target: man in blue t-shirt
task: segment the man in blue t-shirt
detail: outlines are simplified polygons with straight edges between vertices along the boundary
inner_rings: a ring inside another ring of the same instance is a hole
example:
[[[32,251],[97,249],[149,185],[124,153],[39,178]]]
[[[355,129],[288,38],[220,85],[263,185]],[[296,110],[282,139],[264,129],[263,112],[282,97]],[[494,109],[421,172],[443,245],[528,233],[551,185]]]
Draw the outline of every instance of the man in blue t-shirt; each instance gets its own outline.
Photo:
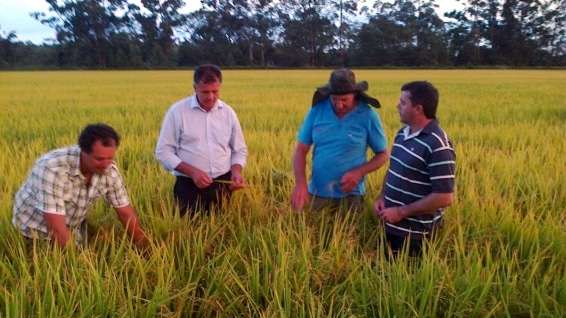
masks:
[[[365,189],[364,179],[367,174],[379,168],[388,160],[387,145],[379,115],[369,106],[380,107],[378,100],[365,94],[369,84],[364,81],[356,83],[354,73],[348,69],[339,69],[332,72],[328,84],[317,89],[313,97],[312,106],[298,133],[298,140],[293,159],[295,186],[290,200],[294,209],[300,210],[309,205],[314,209],[343,206],[359,210],[362,206]],[[312,177],[307,187],[306,172],[306,157],[312,145],[313,149]],[[375,155],[368,161],[366,155],[369,146]]]

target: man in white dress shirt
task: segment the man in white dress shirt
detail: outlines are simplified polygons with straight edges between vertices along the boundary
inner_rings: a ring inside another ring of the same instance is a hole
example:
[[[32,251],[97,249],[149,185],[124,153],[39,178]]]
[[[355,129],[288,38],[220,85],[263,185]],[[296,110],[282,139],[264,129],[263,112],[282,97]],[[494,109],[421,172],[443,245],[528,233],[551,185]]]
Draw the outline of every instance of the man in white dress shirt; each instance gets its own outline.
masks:
[[[231,192],[242,188],[246,185],[241,171],[245,165],[247,156],[247,149],[240,124],[236,114],[231,107],[219,99],[219,94],[222,82],[222,74],[219,66],[208,64],[195,67],[193,84],[195,94],[174,103],[166,113],[161,129],[155,152],[157,158],[165,168],[176,176],[176,181],[173,192],[176,203],[182,216],[188,211],[193,212],[200,210],[208,213],[213,205],[220,207],[223,201],[229,199]]]

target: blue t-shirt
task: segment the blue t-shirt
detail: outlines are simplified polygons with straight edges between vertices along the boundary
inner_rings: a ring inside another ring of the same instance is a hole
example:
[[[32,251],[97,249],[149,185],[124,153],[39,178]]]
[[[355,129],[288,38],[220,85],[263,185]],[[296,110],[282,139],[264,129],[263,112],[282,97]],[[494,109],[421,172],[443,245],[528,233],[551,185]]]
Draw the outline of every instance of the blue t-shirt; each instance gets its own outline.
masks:
[[[367,103],[359,102],[356,107],[342,118],[338,118],[334,111],[329,97],[311,108],[304,121],[298,133],[299,142],[309,145],[313,144],[313,156],[312,175],[309,184],[309,192],[314,195],[327,198],[341,198],[347,195],[363,195],[365,191],[365,178],[349,193],[342,192],[340,188],[340,180],[346,172],[367,162],[366,154],[368,146],[375,153],[386,151],[387,143],[379,116]]]

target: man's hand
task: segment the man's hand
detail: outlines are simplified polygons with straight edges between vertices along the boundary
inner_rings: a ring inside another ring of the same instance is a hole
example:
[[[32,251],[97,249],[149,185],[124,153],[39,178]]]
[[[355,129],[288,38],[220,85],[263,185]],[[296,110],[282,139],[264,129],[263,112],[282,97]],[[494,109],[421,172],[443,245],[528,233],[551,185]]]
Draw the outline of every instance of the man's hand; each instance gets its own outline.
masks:
[[[379,213],[383,210],[385,209],[385,201],[383,197],[383,196],[380,195],[376,200],[374,203],[374,211],[375,215],[379,217]]]
[[[150,239],[148,235],[143,231],[139,225],[139,220],[135,223],[137,223],[138,230],[134,231],[133,232],[132,234],[133,242],[138,249],[142,249],[144,250],[149,248],[150,244]]]
[[[150,245],[148,237],[145,234],[139,237],[134,237],[134,243],[137,249],[147,253],[149,251]]]
[[[385,208],[382,202],[383,200],[381,196],[376,201],[374,205],[375,214],[383,220],[389,223],[395,224],[403,219],[411,216],[426,215],[432,215],[440,208],[449,207],[453,200],[453,193],[432,193],[420,199],[407,205],[389,208]]]
[[[342,192],[347,193],[351,192],[359,183],[361,180],[363,176],[364,175],[357,170],[355,169],[350,171],[349,171],[343,175],[340,181],[340,185]]]
[[[378,211],[376,209],[376,214],[384,221],[393,224],[395,224],[401,221],[405,216],[403,212],[402,207],[392,207],[390,208],[382,208],[382,209]],[[376,206],[378,202],[376,200]]]
[[[115,209],[121,222],[124,226],[127,232],[132,238],[135,245],[139,248],[145,250],[149,247],[149,240],[147,236],[141,227],[135,209],[131,205],[127,205],[127,206],[116,208]]]
[[[194,166],[191,170],[190,176],[193,181],[198,188],[201,189],[207,188],[213,181],[213,180],[208,174],[201,170],[195,167]]]
[[[245,181],[243,177],[240,172],[233,171],[232,174],[231,179],[232,183],[230,185],[229,189],[232,191],[236,191],[245,187],[246,186]]]
[[[308,192],[307,185],[305,184],[297,184],[294,189],[293,194],[292,192],[291,202],[292,208],[298,211],[302,210],[307,203],[310,202],[310,195]]]
[[[71,233],[66,224],[64,215],[49,213],[45,212],[43,215],[48,229],[56,243],[62,248],[66,246],[68,242],[71,237]]]
[[[203,171],[195,167],[184,162],[180,162],[175,168],[175,170],[191,178],[197,187],[201,189],[208,187],[213,181],[209,175]]]

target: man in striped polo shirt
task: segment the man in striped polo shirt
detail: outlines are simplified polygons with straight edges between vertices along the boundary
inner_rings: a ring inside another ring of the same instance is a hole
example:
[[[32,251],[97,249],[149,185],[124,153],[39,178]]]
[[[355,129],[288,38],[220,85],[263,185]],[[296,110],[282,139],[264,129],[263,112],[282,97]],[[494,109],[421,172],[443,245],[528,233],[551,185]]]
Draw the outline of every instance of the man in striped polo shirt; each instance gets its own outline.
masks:
[[[394,255],[408,243],[409,253],[414,256],[420,254],[423,240],[429,237],[441,226],[444,208],[448,207],[453,201],[455,174],[455,152],[447,135],[440,127],[435,117],[438,103],[438,91],[431,83],[424,81],[414,81],[402,86],[398,107],[400,121],[407,125],[400,129],[395,138],[391,153],[389,169],[385,177],[381,192],[374,205],[375,213],[384,222],[387,241]]]

